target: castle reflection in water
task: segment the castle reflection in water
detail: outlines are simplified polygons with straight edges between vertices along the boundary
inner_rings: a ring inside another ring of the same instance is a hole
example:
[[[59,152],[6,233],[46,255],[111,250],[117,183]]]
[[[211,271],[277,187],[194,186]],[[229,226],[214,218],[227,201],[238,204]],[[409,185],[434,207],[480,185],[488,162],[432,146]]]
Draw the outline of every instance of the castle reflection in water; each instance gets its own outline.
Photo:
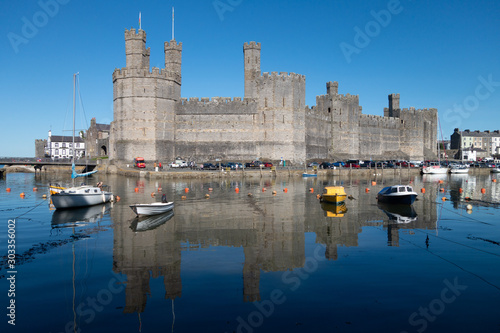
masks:
[[[114,227],[114,272],[126,275],[126,298],[125,313],[144,312],[149,294],[151,294],[150,279],[163,277],[166,299],[174,299],[182,296],[181,264],[183,251],[189,248],[207,248],[211,246],[243,247],[244,259],[242,272],[243,286],[243,301],[250,302],[261,300],[259,288],[261,272],[280,272],[303,267],[306,260],[305,247],[305,233],[315,233],[317,243],[325,246],[325,259],[338,260],[338,247],[355,247],[359,245],[359,237],[365,227],[376,227],[387,231],[387,246],[399,246],[400,232],[413,233],[417,229],[437,229],[439,185],[435,180],[425,185],[428,191],[415,202],[414,209],[392,212],[385,207],[376,205],[376,192],[392,181],[381,183],[367,193],[368,180],[345,180],[341,182],[353,199],[346,201],[343,209],[322,205],[309,188],[315,188],[316,192],[332,182],[319,179],[283,181],[277,180],[258,180],[250,181],[220,180],[209,183],[200,181],[160,184],[154,181],[128,179],[127,182],[116,182],[113,189],[117,193],[130,193],[133,187],[140,186],[142,194],[131,195],[127,198],[122,195],[122,203],[114,207],[111,212]],[[161,185],[168,196],[176,201],[175,215],[145,231],[138,231],[134,227],[133,214],[128,205],[138,200],[151,201],[150,193]],[[415,190],[419,191],[424,185],[420,176],[412,180]],[[240,187],[240,194],[235,194],[234,187]],[[187,200],[180,201],[181,195],[187,195]],[[186,194],[182,190],[186,187],[191,190]],[[207,193],[211,193],[209,199],[204,198]],[[263,187],[270,188],[265,192],[261,191]],[[288,193],[282,192],[286,186]],[[276,189],[276,195],[271,194]]]

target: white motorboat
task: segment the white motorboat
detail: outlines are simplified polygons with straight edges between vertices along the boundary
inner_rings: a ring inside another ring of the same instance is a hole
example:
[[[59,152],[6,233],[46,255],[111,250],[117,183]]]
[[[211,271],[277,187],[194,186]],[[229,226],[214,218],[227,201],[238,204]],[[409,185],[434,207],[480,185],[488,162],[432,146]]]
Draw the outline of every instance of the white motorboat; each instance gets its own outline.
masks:
[[[449,169],[449,172],[453,174],[465,174],[469,172],[469,168],[465,165],[461,165],[455,164],[457,165],[451,165]]]
[[[72,187],[62,190],[58,193],[52,194],[51,199],[53,204],[56,209],[64,209],[91,206],[108,202],[112,200],[112,193],[104,191],[99,187],[83,185],[76,187]]]
[[[490,172],[493,173],[500,173],[500,167],[495,167],[497,168],[492,168]]]
[[[423,166],[421,172],[423,174],[444,174],[448,173],[448,168],[442,166],[438,164],[439,165],[435,165]]]
[[[377,199],[379,203],[398,204],[403,204],[410,205],[416,200],[418,193],[414,192],[411,186],[407,185],[394,185],[387,187],[383,188],[377,195]]]
[[[174,207],[174,202],[153,202],[155,203],[145,204],[138,204],[130,205],[130,207],[138,216],[142,216],[155,215],[165,213],[173,209]]]

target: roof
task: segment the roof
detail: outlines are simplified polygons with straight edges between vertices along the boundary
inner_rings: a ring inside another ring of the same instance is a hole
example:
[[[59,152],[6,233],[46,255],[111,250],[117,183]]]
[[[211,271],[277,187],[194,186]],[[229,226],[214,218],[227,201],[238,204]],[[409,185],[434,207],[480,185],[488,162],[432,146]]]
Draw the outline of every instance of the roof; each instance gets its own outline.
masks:
[[[96,124],[96,127],[97,131],[104,132],[109,132],[110,130],[110,124]]]
[[[70,143],[73,142],[73,137],[71,136],[63,136],[53,135],[49,138],[51,138],[51,142],[66,142]],[[84,141],[81,137],[77,136],[76,135],[74,139],[75,143],[84,143]]]
[[[462,131],[461,134],[464,137],[500,137],[500,133],[492,131],[488,133],[488,132],[471,131],[467,132],[468,131]]]

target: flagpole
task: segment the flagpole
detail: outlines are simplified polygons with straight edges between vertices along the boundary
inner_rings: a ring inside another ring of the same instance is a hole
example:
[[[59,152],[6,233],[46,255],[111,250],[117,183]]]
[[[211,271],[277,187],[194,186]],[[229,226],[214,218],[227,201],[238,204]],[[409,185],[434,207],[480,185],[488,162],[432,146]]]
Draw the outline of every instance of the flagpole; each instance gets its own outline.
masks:
[[[141,12],[139,12],[139,30],[141,30]]]
[[[172,5],[172,40],[175,40],[174,35],[174,8]]]

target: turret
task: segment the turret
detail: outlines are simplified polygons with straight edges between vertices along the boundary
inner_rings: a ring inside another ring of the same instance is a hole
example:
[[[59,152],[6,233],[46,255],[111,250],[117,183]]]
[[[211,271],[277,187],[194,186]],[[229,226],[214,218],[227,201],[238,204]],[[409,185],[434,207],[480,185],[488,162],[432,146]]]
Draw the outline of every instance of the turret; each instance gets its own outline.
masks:
[[[144,30],[138,29],[137,34],[135,29],[131,28],[130,30],[125,30],[126,57],[126,67],[129,68],[140,69],[145,68],[149,70],[149,65],[150,49],[145,47],[146,43],[146,34]]]
[[[176,82],[180,85],[182,58],[182,43],[177,43],[174,39],[169,42],[164,42],[165,64],[165,70],[176,74],[174,75],[179,78],[179,82]]]
[[[244,43],[243,52],[244,50],[244,65],[245,87],[245,98],[258,98],[257,84],[256,79],[261,75],[260,62],[261,43],[257,43],[253,41],[249,43]]]
[[[337,95],[338,93],[338,83],[337,81],[333,82],[329,81],[331,82],[327,82],[327,95]]]

